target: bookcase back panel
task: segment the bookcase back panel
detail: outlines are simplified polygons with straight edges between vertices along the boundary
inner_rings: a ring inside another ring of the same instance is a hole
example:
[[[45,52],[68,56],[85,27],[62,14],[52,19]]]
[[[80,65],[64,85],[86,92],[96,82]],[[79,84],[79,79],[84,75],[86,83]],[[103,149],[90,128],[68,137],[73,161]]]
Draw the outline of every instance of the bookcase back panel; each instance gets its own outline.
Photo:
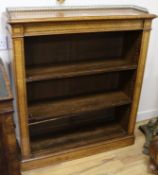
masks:
[[[69,98],[73,96],[83,95],[87,95],[92,93],[96,93],[103,92],[110,90],[115,90],[118,86],[118,82],[119,74],[117,73],[108,73],[106,74],[86,76],[77,77],[73,78],[61,79],[36,82],[28,84],[27,88],[28,100],[28,101],[32,101],[50,99]]]
[[[134,58],[136,54],[131,50],[135,50],[140,47],[138,47],[138,41],[141,31],[129,31],[125,32],[107,32],[99,33],[77,34],[57,35],[43,36],[25,37],[25,56],[26,66],[31,66],[48,65],[67,64],[79,62],[96,60],[99,61],[107,59],[116,58],[114,59],[121,58],[125,59],[128,55],[127,59]]]

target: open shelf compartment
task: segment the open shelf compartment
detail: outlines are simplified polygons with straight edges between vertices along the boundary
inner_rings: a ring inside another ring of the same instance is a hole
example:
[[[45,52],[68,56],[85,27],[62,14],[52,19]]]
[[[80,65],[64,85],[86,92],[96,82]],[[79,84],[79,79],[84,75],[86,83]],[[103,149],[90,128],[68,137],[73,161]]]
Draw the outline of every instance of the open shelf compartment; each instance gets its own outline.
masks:
[[[31,123],[40,121],[45,120],[65,117],[69,117],[76,114],[80,114],[85,112],[98,110],[114,106],[117,106],[125,104],[129,104],[131,101],[129,97],[127,95],[120,91],[116,91],[116,92],[100,94],[75,98],[71,98],[69,99],[56,101],[50,102],[40,103],[34,104],[29,107],[29,115],[30,113],[29,119]]]
[[[100,110],[105,108],[122,105],[123,104],[127,104],[131,103],[133,91],[132,90],[134,83],[135,71],[131,70],[130,71],[107,73],[98,75],[86,76],[56,80],[40,82],[36,82],[29,84],[27,88],[28,100],[28,105],[29,121],[30,123],[39,122],[45,120],[53,119],[61,117],[68,117],[73,115],[90,111]]]
[[[141,35],[141,31],[121,31],[119,32],[105,32],[95,33],[77,34],[55,35],[47,36],[43,36],[25,37],[25,51],[26,77],[26,81],[31,82],[44,80],[61,78],[77,76],[84,75],[88,75],[113,71],[136,69],[138,61],[140,50]]]
[[[107,109],[90,112],[83,113],[82,115],[78,115],[78,120],[75,120],[73,116],[65,119],[61,118],[57,120],[54,120],[36,125],[30,125],[31,143],[31,147],[33,155],[40,156],[51,153],[52,154],[58,154],[80,148],[86,146],[107,141],[111,139],[120,138],[128,135],[127,132],[127,126],[122,122],[128,119],[128,116],[130,111],[129,109],[130,105],[121,105],[123,106],[109,108]]]

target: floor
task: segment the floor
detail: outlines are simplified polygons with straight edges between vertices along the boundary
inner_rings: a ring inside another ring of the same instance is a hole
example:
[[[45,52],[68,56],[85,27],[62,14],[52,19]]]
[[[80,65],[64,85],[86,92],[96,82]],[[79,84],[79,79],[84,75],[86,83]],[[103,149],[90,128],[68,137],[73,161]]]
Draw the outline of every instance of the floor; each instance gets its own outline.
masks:
[[[148,157],[142,154],[142,149],[145,139],[144,140],[144,135],[137,129],[138,125],[135,132],[136,134],[136,141],[135,145],[113,151],[108,152],[99,154],[92,156],[76,160],[67,162],[52,166],[29,171],[25,172],[23,172],[23,175],[133,175],[148,175],[152,174],[148,172]]]

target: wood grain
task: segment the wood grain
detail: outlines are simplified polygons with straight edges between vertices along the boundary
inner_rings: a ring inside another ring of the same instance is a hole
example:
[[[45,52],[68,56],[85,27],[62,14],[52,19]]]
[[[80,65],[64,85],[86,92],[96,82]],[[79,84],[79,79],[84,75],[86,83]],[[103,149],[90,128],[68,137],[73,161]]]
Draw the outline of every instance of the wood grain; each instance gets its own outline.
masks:
[[[145,66],[147,53],[149,41],[150,35],[150,30],[144,30],[143,32],[141,48],[140,52],[140,56],[138,66],[136,81],[135,86],[135,92],[134,92],[132,108],[130,116],[130,123],[129,121],[130,125],[128,127],[128,131],[131,135],[132,134],[134,130],[134,126],[136,121],[136,116],[138,108],[139,101],[141,90],[143,78]],[[150,21],[146,20],[145,23],[147,23]],[[151,23],[150,24],[151,26]]]
[[[68,117],[73,115],[95,110],[99,110],[104,109],[109,107],[120,106],[118,105],[128,104],[131,102],[129,98],[122,92],[117,91],[115,92],[107,93],[103,94],[99,94],[86,97],[82,97],[63,100],[55,102],[51,102],[32,104],[29,108],[29,118],[30,122],[43,120],[46,119],[50,119],[58,117]]]
[[[62,22],[50,22],[44,23],[44,24],[40,22],[38,23],[30,23],[26,25],[23,26],[25,36],[52,35],[64,34],[87,33],[100,32],[119,31],[141,30],[143,29],[143,21],[137,20],[139,19],[131,20],[129,23],[129,20],[125,20],[119,21],[115,19],[116,20],[108,20],[102,21],[98,19],[94,20],[82,21],[65,21],[61,23]],[[16,37],[21,34],[19,33],[20,34],[14,33],[13,33],[13,37]]]
[[[62,10],[56,10],[52,8],[47,8],[43,9],[38,8],[34,9],[30,8],[21,9],[15,8],[11,8],[7,10],[7,14],[9,18],[9,23],[21,23],[34,22],[45,21],[43,22],[50,21],[62,21],[81,20],[90,20],[101,19],[99,20],[108,19],[138,19],[149,18],[153,18],[156,16],[151,14],[147,12],[140,10],[142,9],[133,8],[129,7],[125,8],[118,7],[118,9],[116,5],[116,8],[109,8],[83,9],[78,9],[72,10],[74,9]]]
[[[33,82],[43,80],[54,79],[61,78],[65,78],[77,76],[86,75],[90,75],[107,72],[111,72],[125,70],[129,70],[136,69],[137,65],[135,62],[131,63],[129,60],[125,61],[121,59],[115,60],[109,60],[92,62],[67,65],[59,66],[48,66],[28,68],[26,72],[27,80],[27,82]]]
[[[108,122],[110,123],[104,123],[100,126],[101,125],[96,126],[92,126],[85,128],[79,129],[69,132],[65,132],[65,134],[60,134],[60,133],[56,135],[53,133],[48,136],[39,137],[35,137],[32,141],[31,147],[33,153],[33,157],[39,157],[44,155],[55,154],[53,155],[61,154],[65,152],[70,152],[81,147],[83,147],[87,145],[91,145],[95,143],[100,143],[106,140],[108,140],[119,137],[122,137],[126,135],[126,133],[120,125],[116,123]]]
[[[23,38],[17,38],[12,41],[13,42],[14,58],[14,62],[13,67],[15,78],[14,80],[16,84],[17,105],[17,108],[19,116],[19,121],[21,140],[20,138],[21,144],[21,148],[22,154],[24,157],[28,157],[30,153],[29,136],[29,132],[27,124],[28,123],[27,104],[26,89],[25,78],[24,59],[24,53]]]

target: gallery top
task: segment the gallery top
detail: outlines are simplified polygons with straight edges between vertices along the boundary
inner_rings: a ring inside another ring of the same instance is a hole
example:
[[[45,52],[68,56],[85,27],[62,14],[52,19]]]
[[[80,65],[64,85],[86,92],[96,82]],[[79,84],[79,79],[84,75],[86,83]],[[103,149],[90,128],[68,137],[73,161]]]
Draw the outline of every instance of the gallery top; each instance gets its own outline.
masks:
[[[135,6],[90,6],[86,7],[82,6],[83,7],[43,7],[39,8],[35,7],[31,8],[8,8],[6,9],[6,13],[8,20],[9,23],[17,23],[38,22],[43,21],[41,22],[60,21],[67,21],[82,20],[109,19],[151,19],[156,17],[155,15],[151,14],[145,9],[141,7]]]

